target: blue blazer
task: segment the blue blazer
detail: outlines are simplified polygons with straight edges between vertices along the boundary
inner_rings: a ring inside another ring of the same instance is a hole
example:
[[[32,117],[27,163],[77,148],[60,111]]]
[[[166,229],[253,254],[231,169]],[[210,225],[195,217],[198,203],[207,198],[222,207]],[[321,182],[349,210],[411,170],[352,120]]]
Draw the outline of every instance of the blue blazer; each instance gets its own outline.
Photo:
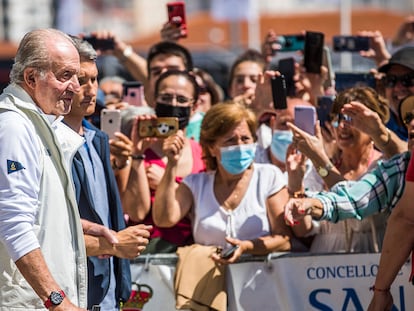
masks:
[[[93,144],[102,161],[105,172],[112,229],[116,231],[120,231],[126,227],[119,193],[115,177],[111,167],[109,146],[107,134],[101,131],[85,120],[81,123],[85,127],[96,131],[93,141]],[[80,154],[77,152],[73,160],[72,173],[75,186],[75,191],[81,218],[97,223],[104,224],[95,210],[90,189],[86,178],[86,174]],[[99,305],[102,301],[107,292],[109,285],[109,259],[99,259],[96,257],[88,257],[88,309],[91,309],[94,304]],[[130,295],[131,287],[130,260],[113,257],[116,281],[116,300],[119,302],[127,301]]]

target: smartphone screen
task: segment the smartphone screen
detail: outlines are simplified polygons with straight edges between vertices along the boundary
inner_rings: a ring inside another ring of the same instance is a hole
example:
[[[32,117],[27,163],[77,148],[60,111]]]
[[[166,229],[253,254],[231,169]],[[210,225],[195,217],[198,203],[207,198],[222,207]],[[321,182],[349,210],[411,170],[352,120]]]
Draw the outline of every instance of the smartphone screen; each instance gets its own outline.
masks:
[[[287,107],[287,98],[286,100],[287,95],[286,84],[285,79],[283,75],[279,76],[275,76],[270,79],[271,84],[273,102],[273,105],[275,109],[286,109]]]
[[[284,52],[295,51],[304,50],[305,42],[305,36],[301,34],[296,34],[294,35],[281,35],[277,36],[277,43],[280,45],[280,49],[277,51]]]
[[[167,137],[177,132],[179,128],[178,125],[178,118],[174,117],[160,117],[160,118],[145,120],[140,120],[138,125],[139,137],[160,137],[162,138]]]
[[[173,2],[167,3],[167,7],[168,17],[169,22],[176,25],[176,26],[181,28],[183,31],[181,37],[185,38],[188,34],[187,29],[186,19],[185,12],[185,3],[181,1],[176,1],[178,2]]]
[[[304,65],[308,73],[320,73],[320,68],[322,64],[323,56],[324,34],[320,32],[315,32],[307,31],[305,37],[304,60]]]
[[[338,35],[333,37],[333,50],[336,52],[358,52],[363,50],[365,51],[370,49],[370,39],[369,37],[359,36],[350,36]]]
[[[115,135],[113,134],[116,132],[120,132],[121,126],[121,115],[120,110],[102,109],[101,112],[101,130],[108,134],[109,138],[112,139],[116,139]]]
[[[334,103],[335,97],[334,95],[327,95],[325,96],[318,96],[317,100],[318,106],[316,109],[319,122],[322,127],[325,127],[325,122],[330,121],[330,115],[333,103]]]
[[[316,111],[315,107],[311,106],[296,106],[294,110],[294,122],[297,127],[310,134],[311,135],[315,135],[316,112]]]
[[[294,81],[295,67],[295,61],[293,57],[288,57],[290,58],[284,58],[279,60],[278,65],[278,71],[285,77],[286,87],[286,92],[287,96],[294,96],[295,94],[295,85]]]
[[[127,81],[123,83],[123,101],[128,103],[129,105],[138,106],[143,106],[144,100],[144,88],[142,83],[138,81]]]

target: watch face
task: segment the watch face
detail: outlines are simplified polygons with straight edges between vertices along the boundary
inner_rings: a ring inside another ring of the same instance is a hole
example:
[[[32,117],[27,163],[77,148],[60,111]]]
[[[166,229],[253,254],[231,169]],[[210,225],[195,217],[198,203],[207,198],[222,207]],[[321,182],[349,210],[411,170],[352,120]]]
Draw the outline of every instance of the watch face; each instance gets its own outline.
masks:
[[[318,172],[321,177],[326,177],[328,174],[328,170],[326,168],[320,167],[318,170]]]
[[[51,301],[53,305],[58,305],[62,302],[64,298],[60,292],[54,291],[53,291],[50,296],[50,301]]]

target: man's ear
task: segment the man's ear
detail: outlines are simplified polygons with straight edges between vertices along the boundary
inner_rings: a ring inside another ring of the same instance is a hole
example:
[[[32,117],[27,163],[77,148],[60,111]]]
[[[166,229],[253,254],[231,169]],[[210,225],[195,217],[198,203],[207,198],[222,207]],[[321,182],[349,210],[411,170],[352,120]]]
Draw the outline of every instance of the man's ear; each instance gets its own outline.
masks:
[[[24,81],[27,86],[33,89],[34,87],[35,89],[36,81],[36,75],[38,74],[36,70],[34,68],[30,68],[30,67],[25,69],[23,74],[24,78]]]

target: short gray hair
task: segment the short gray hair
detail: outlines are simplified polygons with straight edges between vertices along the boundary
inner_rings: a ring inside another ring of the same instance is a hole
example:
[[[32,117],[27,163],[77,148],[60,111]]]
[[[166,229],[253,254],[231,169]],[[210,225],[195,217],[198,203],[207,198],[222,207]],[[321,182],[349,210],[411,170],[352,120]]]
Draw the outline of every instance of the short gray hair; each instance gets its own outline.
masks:
[[[21,84],[24,82],[24,69],[31,67],[38,69],[41,74],[51,69],[52,64],[53,64],[48,47],[52,41],[66,39],[70,42],[73,43],[72,39],[66,34],[56,29],[49,28],[45,29],[38,29],[26,33],[20,42],[10,74],[10,83]]]
[[[71,36],[72,39],[77,49],[80,56],[80,61],[93,61],[95,62],[97,58],[97,53],[96,51],[90,43],[83,39],[75,36]]]

